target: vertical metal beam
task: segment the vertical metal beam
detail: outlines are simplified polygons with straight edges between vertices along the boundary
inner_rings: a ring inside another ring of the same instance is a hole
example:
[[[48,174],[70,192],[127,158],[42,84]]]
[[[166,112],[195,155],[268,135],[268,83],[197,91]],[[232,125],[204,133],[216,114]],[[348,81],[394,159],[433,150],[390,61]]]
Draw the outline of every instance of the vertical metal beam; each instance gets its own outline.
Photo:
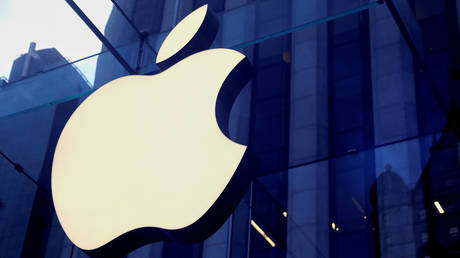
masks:
[[[436,84],[434,80],[430,74],[426,65],[425,60],[423,57],[423,53],[420,53],[417,45],[412,38],[411,34],[399,12],[396,4],[394,0],[384,0],[388,8],[402,35],[413,55],[415,63],[417,64],[420,71],[424,73],[425,77],[430,88],[434,96],[438,102],[441,109],[446,116],[447,116],[449,109],[448,104],[443,102],[441,95]]]
[[[226,254],[226,258],[231,258],[231,251],[232,239],[233,221],[233,213],[228,220],[227,231],[227,241],[226,243],[227,247]]]
[[[121,55],[115,48],[99,30],[94,24],[79,7],[73,0],[65,0],[69,5],[85,23],[96,36],[103,44],[113,55],[117,60],[129,74],[136,74],[136,73],[133,69]]]
[[[115,0],[111,0],[111,1],[114,6],[122,15],[125,19],[130,25],[136,33],[141,41],[142,41],[142,46],[144,42],[155,54],[156,55],[158,54],[155,50],[150,44],[148,40],[146,40],[146,38],[148,34],[140,31],[135,25],[133,22],[124,11],[118,4]]]
[[[251,254],[250,250],[251,244],[251,234],[252,226],[251,228],[252,212],[253,193],[253,181],[251,181],[249,189],[249,202],[248,209],[249,207],[248,223],[247,242],[246,258],[250,258],[250,254]]]

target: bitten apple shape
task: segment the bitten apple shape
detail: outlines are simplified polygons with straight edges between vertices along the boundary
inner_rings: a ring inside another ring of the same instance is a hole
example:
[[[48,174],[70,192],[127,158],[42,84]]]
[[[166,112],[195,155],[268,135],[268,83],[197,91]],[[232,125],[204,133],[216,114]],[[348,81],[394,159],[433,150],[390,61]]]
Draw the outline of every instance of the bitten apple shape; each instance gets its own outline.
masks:
[[[235,174],[240,166],[247,147],[232,141],[221,131],[222,126],[216,119],[216,103],[222,94],[221,88],[235,72],[236,67],[247,61],[242,53],[228,49],[211,49],[195,53],[169,66],[164,72],[151,76],[132,75],[120,78],[106,84],[92,94],[75,110],[62,132],[55,151],[52,172],[52,194],[57,216],[66,234],[73,243],[83,250],[96,250],[122,236],[129,239],[129,232],[145,229],[136,239],[143,235],[150,239],[156,239],[153,234],[161,235],[157,239],[170,240],[175,237],[164,237],[166,231],[185,233],[176,237],[186,242],[187,235],[194,234],[183,229],[202,230],[196,225],[201,224],[204,217],[212,219],[211,208],[218,210],[233,192],[228,183],[236,178]],[[188,16],[199,15],[201,25],[207,13],[206,5]],[[181,49],[177,47],[164,55],[163,60],[167,60]],[[205,226],[211,231],[216,230],[223,219],[219,218],[216,226]],[[191,41],[178,42],[183,46]],[[247,185],[246,179],[238,184]],[[231,211],[225,209],[225,217]],[[144,243],[152,240],[140,240]]]

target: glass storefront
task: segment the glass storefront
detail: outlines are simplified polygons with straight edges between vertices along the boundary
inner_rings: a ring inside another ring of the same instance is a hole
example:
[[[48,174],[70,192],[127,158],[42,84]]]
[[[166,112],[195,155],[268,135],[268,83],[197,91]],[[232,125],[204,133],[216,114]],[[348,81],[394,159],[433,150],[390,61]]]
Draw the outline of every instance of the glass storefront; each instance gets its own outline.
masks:
[[[246,194],[227,222],[213,235],[204,241],[192,244],[159,242],[147,245],[131,253],[127,257],[272,257],[458,257],[460,253],[460,90],[460,53],[457,48],[460,43],[459,23],[460,5],[459,1],[397,0],[208,0],[111,0],[103,0],[97,5],[87,0],[49,0],[56,3],[56,9],[34,7],[44,16],[65,10],[69,21],[50,20],[62,33],[49,34],[55,47],[43,49],[39,41],[11,62],[11,73],[0,82],[0,224],[0,257],[87,257],[65,235],[56,217],[50,193],[52,159],[59,135],[72,112],[87,96],[109,81],[130,74],[154,75],[160,72],[154,61],[159,48],[170,29],[193,10],[207,2],[220,21],[219,31],[212,47],[233,48],[245,54],[255,68],[254,76],[236,99],[230,115],[229,132],[232,139],[251,146],[258,161],[255,177]],[[12,11],[12,16],[0,11],[0,24],[14,28],[14,21],[20,19],[25,23],[35,23],[22,13]],[[70,28],[81,26],[86,33],[79,42],[66,27],[68,21]],[[93,46],[101,50],[98,54],[72,51],[82,45]],[[19,44],[29,44],[10,37],[6,48]]]

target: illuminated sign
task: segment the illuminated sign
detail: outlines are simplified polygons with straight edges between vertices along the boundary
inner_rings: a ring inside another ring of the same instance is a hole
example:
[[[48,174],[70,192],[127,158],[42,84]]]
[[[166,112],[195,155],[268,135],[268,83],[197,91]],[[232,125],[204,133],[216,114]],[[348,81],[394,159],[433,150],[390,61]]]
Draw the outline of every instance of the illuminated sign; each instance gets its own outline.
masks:
[[[57,216],[66,234],[73,243],[91,255],[123,254],[150,242],[165,241],[193,242],[205,239],[213,233],[225,222],[244,194],[250,180],[251,160],[246,146],[236,143],[228,138],[228,120],[231,106],[241,89],[250,78],[250,63],[242,53],[228,49],[208,49],[214,39],[218,28],[217,21],[205,5],[188,15],[169,34],[158,52],[157,63],[165,71],[153,76],[132,75],[120,78],[106,84],[93,93],[75,110],[62,132],[57,145],[52,167],[52,194]]]

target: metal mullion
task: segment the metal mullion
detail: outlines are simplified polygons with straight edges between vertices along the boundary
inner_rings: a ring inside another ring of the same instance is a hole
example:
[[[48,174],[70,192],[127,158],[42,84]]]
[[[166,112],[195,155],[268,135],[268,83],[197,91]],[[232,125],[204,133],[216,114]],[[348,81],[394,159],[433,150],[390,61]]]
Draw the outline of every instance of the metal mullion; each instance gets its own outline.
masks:
[[[110,0],[113,4],[126,20],[137,34],[140,40],[146,43],[146,44],[155,54],[156,55],[158,54],[155,50],[146,39],[146,35],[141,32],[136,26],[134,23],[127,15],[124,11],[118,4],[115,0]]]

